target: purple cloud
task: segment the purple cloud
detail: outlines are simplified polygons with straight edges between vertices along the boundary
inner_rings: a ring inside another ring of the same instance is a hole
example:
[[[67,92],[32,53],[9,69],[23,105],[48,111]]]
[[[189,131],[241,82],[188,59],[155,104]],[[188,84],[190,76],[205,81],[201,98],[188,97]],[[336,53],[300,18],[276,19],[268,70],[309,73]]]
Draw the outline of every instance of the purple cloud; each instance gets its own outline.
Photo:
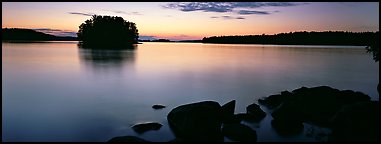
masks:
[[[225,12],[232,11],[232,7],[230,5],[226,3],[216,2],[191,2],[189,3],[172,3],[162,6],[165,8],[174,9],[178,9],[185,12],[194,11],[214,12]]]
[[[89,13],[75,12],[69,12],[67,13],[77,15],[89,16],[96,15],[93,13]]]
[[[141,35],[143,36],[139,36],[139,40],[152,40],[156,39],[156,36],[147,36]]]
[[[44,33],[53,35],[58,36],[64,36],[77,37],[77,33],[76,35],[77,32],[73,31],[63,30],[56,29],[44,28],[37,28],[32,30],[36,30],[36,31]]]
[[[222,13],[231,12],[236,8],[250,8],[271,7],[287,7],[300,5],[307,4],[307,3],[282,2],[281,2],[181,2],[177,3],[171,3],[162,6],[163,8],[172,9],[176,9],[185,12],[197,11],[208,12],[215,12]],[[245,15],[250,14],[270,14],[270,13],[263,11],[255,11],[247,10],[242,12],[242,10],[237,13]]]
[[[118,10],[109,10],[105,9],[102,11],[107,11],[120,14],[135,15],[143,15],[140,13],[135,11],[133,12],[129,12]]]
[[[245,10],[241,10],[237,12],[242,15],[249,15],[253,14],[266,15],[271,14],[269,12],[263,11],[257,11]]]
[[[232,19],[246,19],[243,17],[239,17],[225,16],[218,17],[216,16],[211,16],[213,17],[209,17],[213,19],[220,18],[222,18],[227,20]]]

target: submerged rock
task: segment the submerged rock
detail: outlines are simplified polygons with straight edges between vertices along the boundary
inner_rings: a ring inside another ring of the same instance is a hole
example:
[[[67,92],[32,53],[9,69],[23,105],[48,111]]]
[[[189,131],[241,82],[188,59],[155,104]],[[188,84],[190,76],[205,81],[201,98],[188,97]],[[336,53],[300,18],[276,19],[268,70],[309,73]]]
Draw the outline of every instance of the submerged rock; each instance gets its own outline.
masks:
[[[235,141],[244,142],[256,142],[257,140],[257,135],[256,131],[245,125],[237,123],[233,123],[235,124],[224,124],[223,128],[222,129],[223,134],[230,139]]]
[[[135,136],[117,136],[119,137],[115,137],[109,140],[108,142],[151,142],[146,140],[145,140]]]
[[[145,123],[137,124],[133,126],[132,127],[134,131],[140,134],[150,130],[159,130],[162,126],[162,124],[153,122],[149,123]]]
[[[160,104],[156,104],[151,107],[154,109],[162,109],[166,107],[166,106]]]
[[[174,133],[176,137],[185,141],[223,141],[223,136],[221,132],[222,118],[222,112],[221,107],[218,102],[210,101],[205,101],[189,104],[179,106],[171,110],[167,116],[168,122],[170,127]]]
[[[249,115],[251,115],[251,119],[254,121],[259,121],[263,119],[266,115],[266,114],[260,107],[260,106],[254,103],[246,107],[246,111],[248,112],[245,112]],[[250,116],[249,117],[250,119]]]

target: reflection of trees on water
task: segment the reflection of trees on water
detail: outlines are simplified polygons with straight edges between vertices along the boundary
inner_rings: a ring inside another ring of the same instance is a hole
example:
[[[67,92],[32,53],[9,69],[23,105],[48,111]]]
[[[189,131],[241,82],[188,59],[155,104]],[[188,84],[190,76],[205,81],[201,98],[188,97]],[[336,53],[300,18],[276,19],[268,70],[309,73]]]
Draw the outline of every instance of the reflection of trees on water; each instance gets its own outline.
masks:
[[[112,72],[121,70],[126,65],[130,65],[132,66],[135,60],[135,50],[136,46],[132,47],[134,48],[118,49],[91,49],[79,47],[79,55],[81,63],[83,63],[85,67],[86,68],[96,72]]]

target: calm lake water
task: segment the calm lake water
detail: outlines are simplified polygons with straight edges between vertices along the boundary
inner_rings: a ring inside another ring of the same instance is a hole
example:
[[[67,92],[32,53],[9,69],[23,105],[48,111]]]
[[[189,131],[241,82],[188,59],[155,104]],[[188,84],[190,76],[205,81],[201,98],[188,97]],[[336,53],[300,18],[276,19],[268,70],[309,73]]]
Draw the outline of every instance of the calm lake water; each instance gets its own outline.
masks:
[[[371,54],[365,52],[364,47],[340,46],[245,45],[223,44],[179,43],[147,43],[139,44],[135,50],[110,51],[102,52],[79,49],[76,42],[47,42],[43,43],[2,43],[2,141],[106,141],[116,136],[133,135],[152,141],[168,141],[175,138],[168,126],[166,116],[170,110],[180,105],[207,100],[217,101],[222,105],[232,100],[236,100],[236,108],[235,113],[245,112],[246,106],[252,103],[256,103],[259,98],[279,93],[285,90],[291,91],[303,86],[310,87],[325,85],[340,89],[348,89],[362,92],[371,96],[373,100],[378,100],[379,96],[376,89],[379,79],[379,64],[373,61]],[[271,116],[267,115],[260,123],[244,123],[258,131],[258,141],[315,141],[315,138],[305,136],[309,125],[300,136],[281,136],[275,133],[270,124]],[[149,131],[140,135],[132,131],[131,126],[139,122],[161,122],[164,126],[159,131]],[[154,104],[163,104],[167,107],[161,110],[155,110],[150,107]]]

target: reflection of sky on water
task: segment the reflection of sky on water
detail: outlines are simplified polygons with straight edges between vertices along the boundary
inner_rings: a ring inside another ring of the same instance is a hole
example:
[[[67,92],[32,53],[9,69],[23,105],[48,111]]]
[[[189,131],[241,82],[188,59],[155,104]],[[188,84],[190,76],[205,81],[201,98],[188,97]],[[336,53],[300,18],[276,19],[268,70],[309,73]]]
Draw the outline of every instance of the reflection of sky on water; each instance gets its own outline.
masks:
[[[276,94],[284,90],[291,91],[302,86],[310,87],[321,85],[327,85],[340,89],[349,89],[366,93],[378,100],[377,90],[379,66],[363,48],[307,48],[288,46],[244,45],[185,43],[144,43],[134,50],[116,50],[105,51],[82,49],[78,49],[75,43],[56,43],[3,43],[2,52],[2,111],[3,141],[106,141],[116,136],[135,135],[151,141],[168,141],[174,138],[168,127],[166,116],[170,110],[180,105],[205,100],[213,100],[223,104],[232,100],[236,100],[236,113],[245,112],[246,106],[265,96]],[[312,139],[301,136],[289,137],[282,137],[273,132],[270,122],[272,116],[268,115],[260,124],[247,124],[258,132],[258,141],[308,141]],[[141,135],[134,133],[130,126],[138,123],[153,121],[162,123],[163,127],[157,131],[150,131]],[[160,111],[152,109],[152,104],[163,104],[168,106]]]

